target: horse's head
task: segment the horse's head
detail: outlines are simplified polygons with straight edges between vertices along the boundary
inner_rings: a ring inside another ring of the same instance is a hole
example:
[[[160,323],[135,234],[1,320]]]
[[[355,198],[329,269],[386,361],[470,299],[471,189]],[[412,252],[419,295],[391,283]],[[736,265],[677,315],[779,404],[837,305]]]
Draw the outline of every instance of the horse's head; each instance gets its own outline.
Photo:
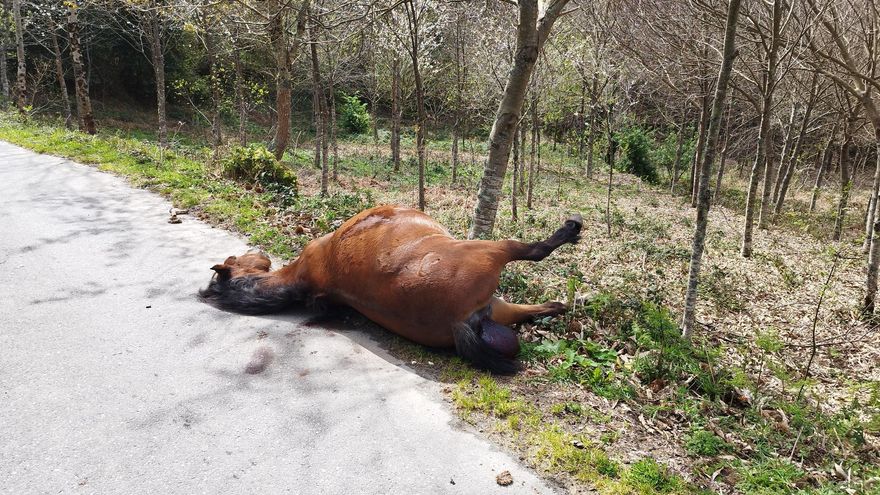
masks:
[[[216,272],[216,276],[219,281],[224,282],[235,278],[265,274],[269,272],[271,265],[271,260],[264,254],[260,252],[250,252],[240,256],[229,256],[223,263],[214,265],[211,269]]]
[[[271,260],[261,252],[250,252],[241,256],[230,256],[222,263],[210,267],[215,273],[207,288],[199,290],[199,296],[202,301],[223,309],[248,314],[261,314],[281,311],[289,308],[303,299],[304,290],[300,284],[286,283],[284,279],[277,276],[278,272],[270,272]]]

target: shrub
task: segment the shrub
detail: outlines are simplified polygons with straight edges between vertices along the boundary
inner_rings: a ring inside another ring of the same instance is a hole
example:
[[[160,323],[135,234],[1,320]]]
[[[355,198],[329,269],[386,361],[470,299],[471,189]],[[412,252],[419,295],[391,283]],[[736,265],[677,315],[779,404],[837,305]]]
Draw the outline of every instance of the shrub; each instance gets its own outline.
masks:
[[[367,106],[355,95],[347,95],[343,94],[341,98],[343,103],[340,107],[340,121],[343,129],[352,134],[363,134],[369,131],[370,125],[370,116],[367,110]]]
[[[652,458],[645,458],[632,464],[624,476],[626,483],[643,493],[669,493],[681,488],[682,482],[676,477],[668,473],[667,469]]]
[[[701,429],[696,429],[687,438],[685,449],[691,454],[697,456],[716,456],[723,452],[729,450],[730,446],[726,441],[709,431]]]
[[[653,138],[650,133],[636,126],[624,130],[619,134],[618,138],[620,142],[621,158],[621,165],[624,170],[637,176],[648,182],[655,183],[658,179],[656,168],[650,157],[650,149],[652,148]]]
[[[294,173],[277,161],[272,153],[263,146],[259,145],[252,145],[245,147],[234,147],[230,152],[220,163],[224,174],[234,179],[257,183],[265,185],[276,185],[285,186],[288,190],[292,189],[295,195],[297,184],[297,179]]]

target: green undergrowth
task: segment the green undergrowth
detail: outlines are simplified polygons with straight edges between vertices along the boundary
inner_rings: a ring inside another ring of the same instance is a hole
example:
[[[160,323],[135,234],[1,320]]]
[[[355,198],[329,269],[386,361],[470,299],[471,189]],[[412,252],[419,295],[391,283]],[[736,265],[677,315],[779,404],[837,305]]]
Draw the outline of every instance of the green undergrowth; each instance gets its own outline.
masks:
[[[586,387],[597,395],[626,402],[643,417],[678,425],[682,447],[694,461],[697,481],[714,477],[746,494],[794,493],[880,493],[880,479],[876,478],[877,453],[867,449],[866,435],[880,434],[880,384],[864,381],[852,386],[853,402],[833,415],[822,411],[819,398],[809,396],[811,381],[802,379],[776,357],[782,346],[778,332],[771,330],[759,331],[754,344],[729,348],[718,343],[683,340],[671,313],[658,303],[632,296],[630,292],[601,291],[580,302],[571,319],[591,322],[602,332],[584,331],[575,339],[565,325],[547,321],[545,331],[562,335],[524,346],[521,358],[547,370],[541,378],[567,386]],[[550,408],[558,415],[583,417],[582,423],[601,423],[602,415],[583,414],[584,406],[565,403]],[[746,371],[758,369],[784,383],[782,391],[766,389],[761,378]],[[734,366],[721,357],[733,351],[745,360],[742,366]]]
[[[586,407],[576,403],[564,403],[544,411],[488,375],[462,370],[464,364],[454,358],[442,375],[445,379],[458,379],[451,398],[465,421],[477,421],[481,419],[489,422],[493,430],[512,439],[515,446],[527,454],[530,462],[537,468],[553,475],[563,474],[578,482],[588,484],[607,494],[651,494],[698,493],[698,489],[690,485],[651,458],[644,458],[628,466],[610,456],[602,443],[594,441],[587,435],[570,432],[562,423],[560,416],[572,415],[579,417],[591,414]]]

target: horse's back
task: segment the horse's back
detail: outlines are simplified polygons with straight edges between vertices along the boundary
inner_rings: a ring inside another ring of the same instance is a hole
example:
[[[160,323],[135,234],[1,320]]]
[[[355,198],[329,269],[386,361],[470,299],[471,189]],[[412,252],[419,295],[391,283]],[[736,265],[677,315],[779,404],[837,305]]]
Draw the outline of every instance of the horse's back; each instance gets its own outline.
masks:
[[[489,299],[494,288],[491,282],[476,295],[468,287],[471,280],[485,280],[485,274],[473,273],[471,249],[466,249],[472,241],[455,240],[444,227],[420,211],[392,206],[382,206],[362,212],[343,224],[330,241],[328,252],[333,269],[332,292],[343,302],[353,307],[384,326],[413,340],[431,345],[452,345],[451,329],[453,324],[465,318]]]

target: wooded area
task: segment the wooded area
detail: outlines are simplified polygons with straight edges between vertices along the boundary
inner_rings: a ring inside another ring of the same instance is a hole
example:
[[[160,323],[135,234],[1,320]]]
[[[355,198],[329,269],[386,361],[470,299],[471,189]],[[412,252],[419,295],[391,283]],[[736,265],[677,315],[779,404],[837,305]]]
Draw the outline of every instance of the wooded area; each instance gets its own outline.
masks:
[[[158,145],[158,158],[143,150],[144,159],[166,167],[166,157],[202,150],[208,173],[245,183],[247,193],[272,193],[271,225],[292,236],[315,237],[356,206],[372,201],[401,201],[447,221],[452,232],[474,238],[527,237],[557,222],[565,211],[583,210],[588,223],[579,255],[563,255],[558,266],[512,271],[501,278],[504,296],[564,299],[574,310],[570,316],[520,329],[535,344],[525,352],[545,381],[571,383],[604,397],[606,412],[621,400],[639,401],[635,424],[653,435],[680,438],[692,460],[683,463],[658,454],[676,472],[703,487],[725,493],[880,493],[877,438],[880,433],[880,338],[875,311],[880,265],[880,70],[880,12],[874,0],[549,0],[436,1],[432,0],[3,0],[0,34],[1,97],[15,126],[44,122],[100,137],[128,133]],[[303,198],[323,198],[339,210],[323,220],[306,208]],[[510,421],[496,409],[474,406],[464,391],[456,402],[496,420]],[[557,465],[549,471],[600,484],[595,476]],[[784,472],[782,482],[761,481],[753,466]],[[552,279],[555,292],[536,293],[530,278]],[[689,394],[716,406],[682,402]],[[731,424],[756,425],[748,436]],[[560,417],[581,416],[563,407]],[[759,436],[779,435],[765,445]],[[602,349],[616,357],[602,362]]]

